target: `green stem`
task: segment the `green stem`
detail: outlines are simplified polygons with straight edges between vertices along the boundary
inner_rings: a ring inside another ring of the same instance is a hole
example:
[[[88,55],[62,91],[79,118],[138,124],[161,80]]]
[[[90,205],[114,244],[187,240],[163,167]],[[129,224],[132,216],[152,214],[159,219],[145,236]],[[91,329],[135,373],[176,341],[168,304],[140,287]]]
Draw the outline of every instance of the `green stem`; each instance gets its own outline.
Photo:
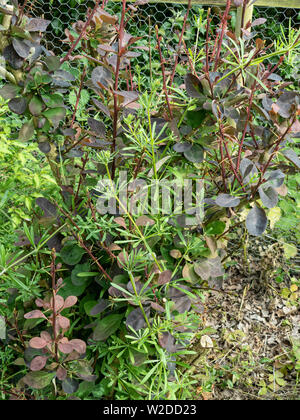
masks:
[[[127,209],[119,199],[119,198],[116,193],[115,196],[115,197],[118,203],[124,211],[129,218],[131,222],[135,228],[144,244],[147,249],[151,255],[156,264],[158,268],[161,272],[163,271],[156,257],[152,251],[145,238],[139,228],[136,224],[130,213],[129,213]],[[109,171],[108,165],[106,163],[106,168],[107,174],[111,182],[113,182]]]

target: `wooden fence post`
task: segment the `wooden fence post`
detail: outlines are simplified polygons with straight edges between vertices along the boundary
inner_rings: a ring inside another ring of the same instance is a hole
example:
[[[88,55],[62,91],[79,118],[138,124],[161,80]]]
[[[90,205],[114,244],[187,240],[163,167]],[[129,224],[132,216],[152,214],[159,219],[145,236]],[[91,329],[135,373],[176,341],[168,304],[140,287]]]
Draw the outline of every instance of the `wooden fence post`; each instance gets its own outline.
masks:
[[[253,5],[247,5],[245,9],[244,16],[243,18],[243,6],[238,7],[236,20],[235,33],[237,38],[241,37],[242,39],[243,35],[240,30],[245,27],[249,21],[252,22],[253,13],[254,7]],[[243,83],[243,79],[241,74],[237,79],[237,81],[241,86]],[[251,27],[246,30],[251,31]]]
[[[235,29],[235,33],[238,39],[241,35],[241,28],[246,26],[246,25],[249,21],[252,22],[253,12],[254,6],[253,4],[251,5],[247,5],[245,11],[244,18],[244,22],[243,19],[243,6],[238,7],[237,12],[236,25]],[[247,29],[250,31],[251,29],[252,28]]]

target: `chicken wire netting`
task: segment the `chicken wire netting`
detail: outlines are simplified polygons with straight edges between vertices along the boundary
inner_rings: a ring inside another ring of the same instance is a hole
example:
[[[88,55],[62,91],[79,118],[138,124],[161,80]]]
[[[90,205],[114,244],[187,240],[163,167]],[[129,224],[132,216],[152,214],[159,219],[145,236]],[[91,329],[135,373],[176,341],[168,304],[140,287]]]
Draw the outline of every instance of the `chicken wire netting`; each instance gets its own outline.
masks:
[[[73,23],[79,20],[85,20],[87,9],[95,4],[93,1],[78,0],[35,0],[28,3],[27,11],[29,9],[32,16],[36,16],[43,17],[52,21],[47,30],[46,43],[47,48],[57,54],[61,54],[68,49],[68,44],[63,43],[65,29],[70,28]],[[158,25],[161,34],[165,36],[165,44],[168,39],[172,40],[175,31],[180,31],[185,13],[187,8],[187,4],[157,3],[152,2],[138,7],[138,11],[135,16],[129,23],[127,28],[131,34],[140,36],[149,37],[149,33],[154,35],[154,26]],[[268,20],[265,24],[255,28],[258,35],[270,43],[277,42],[288,42],[292,31],[299,28],[300,20],[300,9],[275,8],[267,7],[256,7],[254,10],[254,19],[258,17],[263,17]],[[205,19],[207,7],[204,6],[194,5],[190,14],[188,29],[188,34],[191,41],[196,32],[194,23],[197,18],[200,26],[200,43],[204,32]],[[106,7],[107,11],[117,14],[120,10],[121,2],[109,1]],[[236,11],[232,9],[231,29],[234,30],[236,15]],[[217,18],[220,14],[220,8],[212,6],[213,15]],[[142,63],[145,57],[141,57],[140,62]]]

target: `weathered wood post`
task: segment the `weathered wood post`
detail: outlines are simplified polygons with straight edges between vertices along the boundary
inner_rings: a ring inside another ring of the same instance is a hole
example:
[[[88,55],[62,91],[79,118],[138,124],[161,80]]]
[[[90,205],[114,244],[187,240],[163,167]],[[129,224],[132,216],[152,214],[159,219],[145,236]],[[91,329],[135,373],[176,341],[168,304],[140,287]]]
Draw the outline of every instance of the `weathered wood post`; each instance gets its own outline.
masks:
[[[241,28],[246,26],[247,23],[252,21],[254,6],[253,4],[251,5],[248,4],[245,9],[244,18],[243,15],[243,6],[238,7],[237,11],[236,24],[235,29],[235,33],[238,39],[241,35]]]

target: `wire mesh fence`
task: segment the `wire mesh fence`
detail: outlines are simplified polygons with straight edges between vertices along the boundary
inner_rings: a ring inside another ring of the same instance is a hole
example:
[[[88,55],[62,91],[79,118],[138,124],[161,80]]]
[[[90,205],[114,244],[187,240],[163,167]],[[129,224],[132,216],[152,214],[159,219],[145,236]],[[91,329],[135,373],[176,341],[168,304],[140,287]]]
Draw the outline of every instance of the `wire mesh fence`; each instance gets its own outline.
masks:
[[[86,13],[88,8],[93,6],[94,1],[74,0],[35,0],[30,6],[32,16],[41,16],[52,21],[48,28],[46,39],[47,49],[52,51],[56,54],[61,54],[68,49],[68,45],[62,42],[65,29],[69,29],[77,20],[85,20]],[[164,41],[166,54],[172,50],[172,39],[177,30],[180,31],[186,10],[187,4],[157,3],[150,3],[139,7],[138,11],[133,18],[128,24],[128,29],[131,34],[137,34],[143,37],[141,44],[149,42],[149,34],[154,34],[154,26],[158,25]],[[300,22],[300,9],[279,8],[265,7],[255,7],[254,12],[254,19],[261,17],[268,19],[266,23],[255,28],[258,35],[269,43],[287,41],[292,28],[295,29],[299,28]],[[197,35],[196,24],[200,25],[200,42],[202,34],[204,41],[204,29],[207,6],[193,5],[191,11],[187,28],[187,33],[188,41],[194,41]],[[109,1],[106,10],[116,14],[120,11],[121,2]],[[236,18],[236,10],[231,10],[231,20],[230,24],[234,30]],[[212,11],[217,22],[221,9],[213,6]],[[143,64],[146,57],[142,55],[136,62],[141,65],[141,72],[143,72]]]

